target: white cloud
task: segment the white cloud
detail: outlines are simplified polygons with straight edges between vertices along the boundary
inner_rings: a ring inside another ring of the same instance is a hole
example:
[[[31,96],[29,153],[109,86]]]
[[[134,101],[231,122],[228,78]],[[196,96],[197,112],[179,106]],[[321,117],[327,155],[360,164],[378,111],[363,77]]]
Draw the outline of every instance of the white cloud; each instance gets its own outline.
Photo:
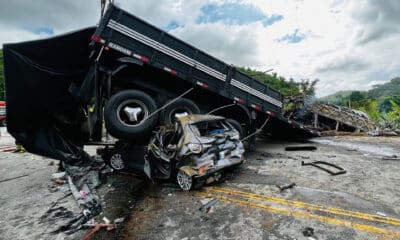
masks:
[[[317,91],[319,96],[345,89],[366,89],[376,82],[388,81],[390,77],[399,75],[400,65],[397,60],[400,53],[400,1],[396,0],[375,1],[371,0],[360,1],[328,0],[206,0],[152,0],[142,1],[116,0],[119,6],[159,27],[167,26],[172,20],[182,26],[170,32],[192,44],[229,63],[257,68],[266,70],[272,68],[281,75],[299,80],[303,78],[320,78]],[[0,27],[2,31],[0,42],[17,41],[42,37],[23,29],[24,26],[49,27],[57,33],[96,24],[99,17],[99,1],[94,0],[86,1],[71,0],[63,1],[38,0],[31,3],[21,0],[0,3]],[[259,8],[266,15],[282,15],[284,19],[266,27],[260,22],[237,25],[228,25],[223,22],[197,24],[196,19],[201,13],[201,7],[211,2],[221,4],[228,2],[250,4]],[[296,44],[278,40],[297,31],[306,38]]]

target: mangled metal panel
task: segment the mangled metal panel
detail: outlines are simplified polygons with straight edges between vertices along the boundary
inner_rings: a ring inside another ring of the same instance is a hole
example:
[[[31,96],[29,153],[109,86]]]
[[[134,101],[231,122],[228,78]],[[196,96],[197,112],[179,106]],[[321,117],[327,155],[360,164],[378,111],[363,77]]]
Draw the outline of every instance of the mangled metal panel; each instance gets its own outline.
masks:
[[[83,81],[90,68],[89,56],[90,52],[88,44],[95,28],[87,28],[82,30],[47,39],[13,44],[7,44],[3,45],[8,124],[7,126],[9,133],[30,152],[53,158],[73,162],[88,158],[87,154],[82,150],[83,138],[80,125],[84,115],[79,100],[71,94],[70,88],[75,85],[79,86]]]

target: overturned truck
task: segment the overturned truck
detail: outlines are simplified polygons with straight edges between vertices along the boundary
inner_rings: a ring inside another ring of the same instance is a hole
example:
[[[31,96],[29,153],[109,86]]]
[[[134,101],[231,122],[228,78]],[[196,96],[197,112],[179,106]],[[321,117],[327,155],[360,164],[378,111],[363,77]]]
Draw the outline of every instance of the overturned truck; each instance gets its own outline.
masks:
[[[89,157],[83,150],[83,146],[89,144],[106,145],[111,143],[104,142],[104,123],[108,133],[123,143],[136,144],[148,143],[152,132],[160,126],[172,126],[177,115],[210,113],[227,118],[243,138],[250,135],[245,144],[249,150],[254,147],[255,137],[251,134],[267,120],[271,118],[267,128],[276,134],[284,134],[294,129],[301,131],[298,124],[293,121],[289,121],[282,116],[282,104],[283,96],[277,91],[238,71],[233,67],[186,43],[111,4],[97,27],[88,28],[43,40],[3,45],[4,56],[8,123],[8,131],[30,152],[69,162],[83,161]]]

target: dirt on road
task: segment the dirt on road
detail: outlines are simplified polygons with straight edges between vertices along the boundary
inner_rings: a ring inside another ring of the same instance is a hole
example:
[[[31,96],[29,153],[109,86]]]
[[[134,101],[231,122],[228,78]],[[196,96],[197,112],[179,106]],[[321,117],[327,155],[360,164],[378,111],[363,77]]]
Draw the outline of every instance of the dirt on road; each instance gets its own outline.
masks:
[[[125,239],[331,239],[400,239],[400,194],[397,190],[400,183],[400,160],[384,161],[382,156],[399,154],[400,138],[332,137],[330,138],[320,138],[311,143],[296,143],[260,141],[256,152],[247,155],[246,162],[237,173],[228,174],[224,182],[205,187],[199,191],[183,192],[170,186],[158,185],[147,198],[135,207],[126,230]],[[325,161],[338,165],[346,170],[346,174],[333,176],[312,166],[302,166],[301,161],[309,162],[316,161]],[[298,151],[288,152],[283,149],[287,146],[310,145],[318,146],[316,151]],[[206,214],[199,211],[201,205],[215,198],[220,201]],[[281,192],[277,186],[289,185],[295,183],[294,187]],[[314,231],[312,236],[303,233],[308,227]],[[385,149],[379,152],[375,149]]]
[[[103,210],[98,220],[105,216],[111,219],[126,215],[125,227],[109,233],[104,229],[92,239],[299,239],[347,239],[400,239],[400,194],[397,189],[400,184],[400,161],[394,155],[400,157],[400,138],[362,137],[343,137],[318,138],[310,142],[279,142],[263,139],[259,139],[257,151],[246,155],[246,161],[240,168],[227,173],[221,182],[206,186],[198,190],[187,192],[182,191],[173,183],[164,182],[155,184],[128,174],[117,174],[108,178],[106,182],[98,191],[102,201]],[[54,190],[51,180],[51,174],[57,171],[57,161],[25,153],[19,154],[4,152],[0,151],[0,211],[2,215],[0,222],[1,239],[81,239],[88,229],[82,230],[72,235],[67,235],[56,231],[57,227],[79,211],[73,198],[59,189]],[[347,173],[335,176],[312,166],[302,166],[301,162],[324,161],[335,164],[345,169]],[[318,147],[316,151],[285,151],[285,147],[311,145]],[[201,206],[213,200],[218,202],[208,211],[200,211]],[[63,209],[61,216],[48,213],[54,206]],[[282,192],[278,187],[293,185]],[[11,144],[11,139],[6,143],[0,142],[4,145]]]

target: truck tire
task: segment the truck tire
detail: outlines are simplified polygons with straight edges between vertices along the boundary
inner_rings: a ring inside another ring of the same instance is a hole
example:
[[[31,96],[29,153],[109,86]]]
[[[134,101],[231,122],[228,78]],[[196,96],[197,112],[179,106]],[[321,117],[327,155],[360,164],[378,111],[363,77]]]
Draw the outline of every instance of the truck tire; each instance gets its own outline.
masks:
[[[246,137],[246,135],[245,131],[239,122],[233,119],[227,119],[227,123],[228,122],[238,131],[240,135],[240,139],[242,139]],[[251,139],[248,139],[243,142],[246,152],[252,152],[256,149],[254,149],[254,145],[251,140],[252,140],[252,137],[249,138]]]
[[[153,115],[151,118],[147,118],[152,112],[156,111],[157,107],[155,101],[148,95],[142,91],[132,90],[124,90],[112,96],[109,100],[104,111],[104,118],[106,127],[109,133],[116,138],[139,141],[150,134],[157,123],[158,119],[158,114]]]
[[[171,104],[166,107],[161,113],[160,120],[162,125],[173,125],[175,121],[175,114],[180,113],[195,114],[199,114],[200,110],[198,106],[192,101],[188,99],[184,98],[180,98]]]
[[[232,125],[239,133],[240,135],[240,139],[242,139],[243,138],[245,134],[244,130],[239,122],[233,119],[227,119],[226,121]]]

